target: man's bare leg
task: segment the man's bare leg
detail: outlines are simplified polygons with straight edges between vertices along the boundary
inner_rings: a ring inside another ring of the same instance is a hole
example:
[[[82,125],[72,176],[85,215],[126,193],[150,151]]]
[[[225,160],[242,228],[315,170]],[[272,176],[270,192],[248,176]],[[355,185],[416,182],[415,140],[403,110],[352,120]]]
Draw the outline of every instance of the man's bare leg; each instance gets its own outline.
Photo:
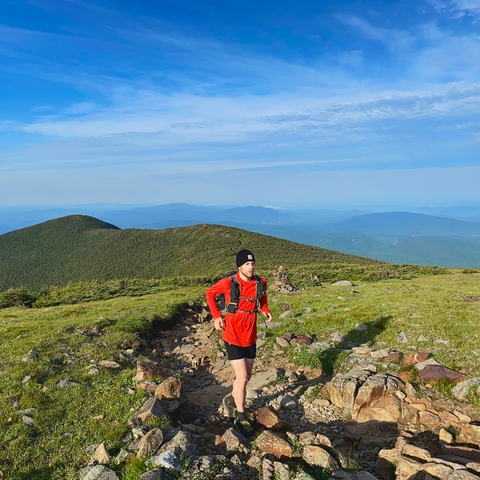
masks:
[[[254,359],[244,358],[243,359],[231,360],[231,364],[235,374],[235,380],[233,384],[232,395],[235,401],[238,412],[245,412],[246,387],[248,382],[251,377],[254,361]]]

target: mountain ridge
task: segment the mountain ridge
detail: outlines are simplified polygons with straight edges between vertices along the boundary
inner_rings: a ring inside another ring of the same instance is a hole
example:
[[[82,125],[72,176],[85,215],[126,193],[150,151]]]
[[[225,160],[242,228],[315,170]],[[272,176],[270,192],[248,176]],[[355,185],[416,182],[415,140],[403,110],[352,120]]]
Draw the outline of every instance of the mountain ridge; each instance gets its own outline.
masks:
[[[93,217],[74,215],[45,222],[0,236],[0,290],[18,286],[38,289],[51,284],[60,286],[72,281],[103,280],[118,278],[160,278],[187,275],[214,275],[228,272],[235,268],[235,253],[242,248],[249,248],[255,252],[259,269],[272,269],[282,265],[286,267],[317,263],[341,263],[366,265],[383,262],[306,245],[231,227],[205,224],[161,230],[122,229]]]

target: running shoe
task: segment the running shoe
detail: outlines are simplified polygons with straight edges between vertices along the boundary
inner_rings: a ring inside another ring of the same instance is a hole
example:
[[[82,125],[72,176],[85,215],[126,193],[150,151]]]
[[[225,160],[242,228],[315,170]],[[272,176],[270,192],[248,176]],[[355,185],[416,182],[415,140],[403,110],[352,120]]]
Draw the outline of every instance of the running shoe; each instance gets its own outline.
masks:
[[[241,420],[237,418],[234,423],[234,427],[246,438],[251,438],[255,433],[254,427],[252,425],[247,419]]]
[[[235,401],[232,395],[230,394],[226,396],[225,396],[222,401],[223,411],[224,416],[232,419],[235,417],[236,411],[236,406]]]

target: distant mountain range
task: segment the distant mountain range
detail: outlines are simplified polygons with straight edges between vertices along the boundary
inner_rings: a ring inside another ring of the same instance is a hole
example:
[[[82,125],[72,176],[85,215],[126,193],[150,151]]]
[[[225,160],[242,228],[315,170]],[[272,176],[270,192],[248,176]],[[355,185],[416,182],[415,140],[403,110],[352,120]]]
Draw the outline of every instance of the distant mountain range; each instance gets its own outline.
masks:
[[[348,219],[331,225],[330,228],[335,231],[354,231],[370,235],[394,237],[420,236],[457,237],[476,237],[480,238],[480,224],[441,217],[432,216],[407,212],[389,212],[387,213],[378,213],[363,215]]]
[[[73,213],[92,216],[124,229],[135,228],[158,230],[177,227],[185,227],[200,224],[215,224],[240,228],[312,245],[396,263],[414,263],[428,265],[480,268],[480,206],[415,208],[415,212],[396,211],[380,212],[374,210],[388,207],[374,206],[364,210],[305,209],[285,210],[262,207],[237,207],[197,206],[184,203],[175,203],[150,207],[143,207],[103,204],[48,209],[0,208],[0,234]]]

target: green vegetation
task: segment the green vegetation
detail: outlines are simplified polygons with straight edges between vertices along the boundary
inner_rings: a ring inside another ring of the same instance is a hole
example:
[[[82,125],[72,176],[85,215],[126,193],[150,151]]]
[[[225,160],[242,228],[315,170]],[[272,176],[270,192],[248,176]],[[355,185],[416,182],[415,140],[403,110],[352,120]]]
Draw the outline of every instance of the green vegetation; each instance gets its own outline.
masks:
[[[139,339],[158,329],[169,328],[168,321],[174,318],[189,299],[197,298],[205,289],[187,288],[134,298],[125,297],[85,304],[32,309],[17,307],[0,311],[0,336],[2,340],[0,352],[0,414],[0,467],[7,479],[24,480],[32,478],[43,480],[58,479],[73,480],[78,469],[84,467],[91,456],[83,452],[87,446],[104,441],[111,453],[117,452],[122,445],[120,440],[127,431],[126,420],[144,403],[144,391],[138,390],[134,396],[127,393],[127,389],[134,386],[131,380],[136,369],[134,358],[120,360],[119,353],[128,348],[139,349]],[[101,360],[112,360],[121,363],[123,370],[113,371],[99,367],[99,375],[88,374],[89,366]],[[38,411],[29,415],[35,421],[32,426],[25,425],[17,411],[35,407]],[[62,379],[77,382],[78,386],[59,388],[54,385]],[[129,469],[133,472],[143,468],[141,464],[133,462]],[[169,422],[167,417],[160,421],[159,425]],[[94,419],[101,414],[104,419]]]
[[[214,225],[199,225],[155,231],[132,229],[123,230],[91,217],[81,216],[69,216],[5,234],[0,236],[0,289],[5,290],[12,287],[24,287],[37,290],[49,285],[65,286],[69,282],[97,280],[111,280],[121,278],[168,278],[180,276],[203,276],[209,278],[223,275],[235,268],[235,256],[237,251],[247,247],[255,252],[258,259],[259,273],[271,272],[274,268],[283,265],[288,269],[309,264],[326,264],[335,263],[368,265],[381,263],[377,261],[295,243],[230,227]]]
[[[406,281],[397,279],[356,284],[354,295],[351,288],[327,286],[305,288],[300,295],[280,295],[270,296],[269,303],[275,320],[284,310],[283,304],[287,303],[295,313],[294,317],[285,319],[281,325],[267,328],[266,344],[274,342],[276,337],[292,331],[296,334],[311,334],[316,342],[330,342],[333,333],[345,335],[344,341],[331,344],[330,348],[317,351],[303,347],[297,350],[292,346],[288,353],[294,363],[324,369],[326,373],[349,367],[345,362],[347,352],[341,352],[350,343],[362,344],[371,341],[373,348],[380,349],[386,346],[408,352],[407,346],[415,345],[418,350],[423,349],[434,353],[435,359],[445,366],[472,376],[478,376],[478,357],[472,352],[479,349],[480,339],[480,273],[466,275],[458,273],[418,278]],[[410,340],[407,344],[398,342],[397,337],[401,331],[406,332]],[[355,330],[357,324],[366,324],[366,331]],[[416,340],[423,334],[428,340],[422,342]],[[447,344],[436,342],[443,339]],[[311,313],[304,312],[307,307]],[[264,329],[261,322],[259,328]]]
[[[6,292],[17,306],[0,310],[0,430],[0,468],[8,480],[47,479],[73,480],[77,470],[86,465],[90,456],[83,451],[87,446],[104,441],[112,455],[119,451],[129,416],[144,402],[143,390],[129,396],[135,369],[134,357],[126,355],[126,348],[139,349],[140,339],[167,327],[187,301],[202,298],[206,287],[186,276],[182,281],[191,285],[179,287],[162,278],[152,281],[136,280],[85,282],[43,290],[34,295],[23,289]],[[296,363],[318,367],[330,372],[350,368],[345,360],[349,352],[341,352],[349,344],[371,342],[374,348],[393,347],[403,351],[411,345],[431,351],[441,364],[473,376],[478,376],[478,357],[472,352],[478,349],[480,326],[480,274],[450,271],[446,274],[410,278],[426,270],[378,264],[367,266],[356,265],[324,266],[325,274],[351,280],[346,274],[369,276],[374,271],[388,279],[375,281],[357,280],[354,288],[327,286],[323,277],[315,280],[318,265],[293,267],[298,281],[305,280],[305,289],[290,295],[270,295],[269,303],[275,319],[289,306],[296,314],[276,327],[268,327],[266,341],[267,350],[279,335],[289,332],[312,335],[315,341],[328,342],[334,332],[347,336],[344,341],[335,343],[321,353],[302,348],[296,352],[292,345],[287,352]],[[132,479],[146,468],[142,462],[133,461],[124,467],[118,467],[121,480]],[[101,360],[112,360],[121,364],[123,369],[115,372],[99,367],[99,375],[89,375],[89,367]],[[25,425],[18,411],[33,407],[38,410],[30,416],[35,420],[32,426]],[[78,386],[61,389],[54,385],[62,379],[77,382]],[[399,343],[396,338],[401,330],[411,338],[408,344]],[[478,404],[478,393],[472,389],[469,399]],[[160,426],[172,421],[166,416],[154,424]],[[356,324],[366,324],[366,331],[356,331]],[[325,471],[311,471],[319,478],[324,478]],[[428,338],[425,342],[417,342],[420,333]],[[446,393],[451,386],[444,384],[439,387]],[[393,278],[393,272],[405,278]],[[38,308],[26,308],[27,303]],[[128,359],[118,357],[123,352]],[[435,343],[439,339],[449,343]],[[437,274],[444,270],[432,269]]]

